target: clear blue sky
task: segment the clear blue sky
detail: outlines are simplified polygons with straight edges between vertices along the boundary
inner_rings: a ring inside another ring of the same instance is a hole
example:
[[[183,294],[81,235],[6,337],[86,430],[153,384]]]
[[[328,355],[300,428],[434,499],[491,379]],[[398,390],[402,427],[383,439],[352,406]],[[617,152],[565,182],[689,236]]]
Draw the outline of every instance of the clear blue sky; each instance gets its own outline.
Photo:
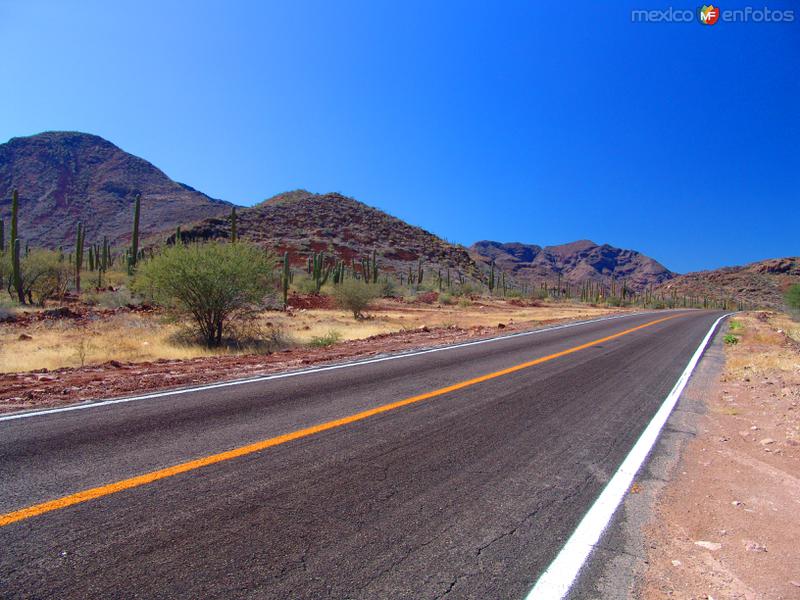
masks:
[[[695,8],[700,3],[627,2],[479,3],[458,1],[212,2],[49,2],[0,0],[0,86],[0,141],[48,130],[78,130],[98,134],[161,167],[169,176],[219,198],[248,205],[290,188],[342,192],[466,246],[479,239],[554,244],[585,238],[639,250],[682,272],[800,253],[800,4],[769,1],[769,9],[795,8],[793,24],[632,24],[630,9]]]

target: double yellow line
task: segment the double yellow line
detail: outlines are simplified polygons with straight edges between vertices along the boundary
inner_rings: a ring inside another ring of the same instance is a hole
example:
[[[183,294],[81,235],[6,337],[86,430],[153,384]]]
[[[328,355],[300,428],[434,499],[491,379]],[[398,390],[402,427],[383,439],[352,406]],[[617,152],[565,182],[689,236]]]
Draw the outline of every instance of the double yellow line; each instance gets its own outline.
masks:
[[[586,349],[598,344],[618,338],[682,315],[671,315],[583,344],[552,354],[484,375],[347,416],[236,448],[108,484],[88,489],[53,500],[33,505],[25,508],[0,515],[0,527],[53,511],[151,483],[163,479],[211,465],[248,455],[295,440],[364,420],[370,417],[459,390],[494,379],[558,358]]]

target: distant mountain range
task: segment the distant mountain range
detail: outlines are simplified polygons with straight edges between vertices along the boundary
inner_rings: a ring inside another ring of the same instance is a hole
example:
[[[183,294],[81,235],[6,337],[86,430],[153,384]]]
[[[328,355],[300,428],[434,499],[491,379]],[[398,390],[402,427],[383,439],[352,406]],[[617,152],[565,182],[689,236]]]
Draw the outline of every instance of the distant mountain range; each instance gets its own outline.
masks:
[[[203,194],[186,185],[173,181],[151,163],[125,152],[101,137],[77,132],[47,132],[38,135],[15,138],[0,146],[0,218],[9,219],[12,188],[18,188],[20,200],[20,238],[32,245],[52,248],[74,244],[77,221],[83,222],[86,228],[86,240],[94,242],[107,235],[113,244],[130,240],[133,206],[137,192],[142,194],[141,230],[144,236],[210,216],[228,213],[231,205]]]
[[[299,190],[280,194],[250,208],[238,208],[238,234],[279,252],[289,251],[295,264],[304,263],[309,252],[324,251],[348,262],[377,253],[383,269],[404,273],[421,259],[427,270],[452,269],[470,277],[484,276],[491,263],[518,281],[554,282],[559,276],[566,282],[625,280],[630,289],[654,288],[669,293],[736,299],[769,306],[779,306],[784,288],[798,279],[798,258],[779,259],[713,271],[677,275],[657,261],[638,252],[583,240],[556,246],[480,241],[467,249],[360,202],[337,193],[320,194]],[[156,243],[164,242],[180,224],[186,239],[226,239],[230,234],[230,203],[210,197],[184,184],[175,182],[148,161],[127,153],[99,136],[76,132],[50,132],[13,139],[0,146],[0,218],[9,219],[11,189],[20,190],[20,236],[33,246],[71,248],[78,220],[86,224],[87,241],[100,241],[105,234],[116,245],[129,242],[135,194],[142,194],[142,235]]]
[[[674,293],[679,296],[692,296],[700,298],[704,297],[736,300],[755,306],[781,308],[784,304],[784,295],[789,287],[794,284],[800,284],[800,256],[759,261],[743,266],[727,267],[719,269],[679,275],[663,283],[658,289],[667,295]]]
[[[599,245],[587,239],[566,244],[542,247],[537,245],[518,243],[503,243],[491,241],[480,241],[470,247],[471,254],[478,260],[488,264],[494,261],[496,267],[518,278],[533,281],[553,281],[560,276],[564,282],[578,284],[587,280],[598,281],[614,279],[618,281],[625,280],[630,288],[640,290],[669,280],[676,275],[656,261],[636,251],[616,248],[607,244]]]

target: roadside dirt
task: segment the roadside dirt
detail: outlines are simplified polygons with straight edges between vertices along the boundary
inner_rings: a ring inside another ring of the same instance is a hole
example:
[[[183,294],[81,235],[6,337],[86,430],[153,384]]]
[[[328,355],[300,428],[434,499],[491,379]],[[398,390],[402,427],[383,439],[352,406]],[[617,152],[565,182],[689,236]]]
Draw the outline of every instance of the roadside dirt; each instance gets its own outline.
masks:
[[[735,335],[739,343],[726,345],[726,365],[713,394],[707,398],[707,413],[699,419],[697,436],[685,447],[674,479],[667,484],[657,500],[653,519],[646,528],[647,566],[640,589],[642,598],[720,599],[771,600],[800,598],[800,562],[796,543],[800,536],[800,342],[800,325],[777,313],[748,313],[734,317],[729,335]]]
[[[420,328],[400,332],[375,335],[364,339],[346,341],[322,348],[297,347],[265,355],[232,355],[203,357],[186,360],[161,360],[142,362],[109,361],[102,364],[77,368],[65,368],[49,371],[45,369],[20,373],[0,373],[0,413],[60,405],[83,400],[121,396],[190,385],[214,382],[302,368],[323,363],[348,360],[413,349],[456,343],[461,341],[491,337],[504,333],[532,329],[554,323],[581,319],[555,319],[538,321],[534,326],[499,323],[495,326]]]

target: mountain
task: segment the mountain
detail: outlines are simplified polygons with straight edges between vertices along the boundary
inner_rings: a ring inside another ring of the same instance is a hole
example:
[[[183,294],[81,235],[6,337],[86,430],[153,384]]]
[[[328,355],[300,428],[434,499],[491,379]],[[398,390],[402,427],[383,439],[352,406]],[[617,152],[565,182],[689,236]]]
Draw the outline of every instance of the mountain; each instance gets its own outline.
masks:
[[[203,194],[186,185],[175,182],[149,162],[127,153],[102,137],[76,132],[47,132],[29,137],[14,138],[0,146],[0,217],[9,221],[12,190],[17,187],[20,201],[20,238],[33,246],[55,247],[74,244],[76,223],[81,220],[86,228],[86,240],[93,242],[107,235],[113,243],[130,240],[134,199],[137,193],[142,194],[141,231],[144,236],[212,216],[228,213],[231,205]]]
[[[729,267],[713,270],[690,273],[677,276],[661,285],[659,289],[666,294],[674,293],[679,296],[707,297],[724,300],[728,299],[760,307],[781,308],[784,304],[784,295],[788,287],[793,284],[800,284],[800,257],[786,257],[755,262],[744,266]]]
[[[477,274],[478,267],[463,247],[452,245],[427,231],[409,224],[384,212],[338,193],[316,194],[301,189],[277,195],[253,207],[237,211],[237,230],[240,236],[280,252],[289,251],[295,264],[304,263],[309,252],[325,252],[348,262],[371,256],[373,250],[377,252],[380,267],[385,270],[405,273],[421,259],[426,269],[439,268],[450,268],[467,275]],[[230,236],[230,218],[210,218],[181,233],[184,240],[224,239]]]
[[[541,281],[552,281],[560,276],[564,281],[577,284],[587,281],[608,281],[609,277],[621,281],[626,279],[628,287],[638,290],[670,280],[676,275],[658,262],[636,251],[616,248],[606,244],[599,245],[587,239],[566,244],[543,247],[531,244],[482,241],[475,243],[469,250],[473,257],[487,264],[495,262],[496,267],[520,280]]]

